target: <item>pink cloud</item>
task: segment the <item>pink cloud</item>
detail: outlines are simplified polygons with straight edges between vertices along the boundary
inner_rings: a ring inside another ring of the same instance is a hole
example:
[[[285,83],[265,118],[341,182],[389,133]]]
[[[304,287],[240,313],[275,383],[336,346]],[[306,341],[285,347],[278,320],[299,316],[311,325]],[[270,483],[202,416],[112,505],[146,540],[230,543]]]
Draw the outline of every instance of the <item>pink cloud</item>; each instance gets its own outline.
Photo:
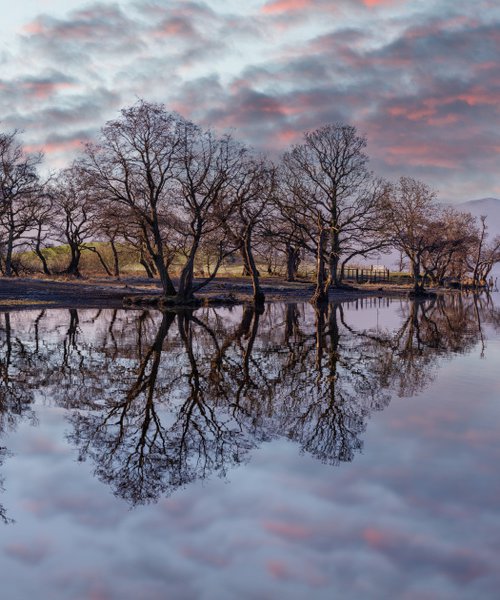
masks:
[[[394,541],[394,536],[391,534],[374,527],[366,527],[362,532],[362,537],[364,540],[370,547],[378,549],[382,548],[390,544]]]
[[[26,544],[19,542],[11,543],[6,546],[5,553],[9,556],[29,565],[36,565],[42,562],[47,557],[50,552],[50,543],[46,540],[36,540]]]
[[[449,153],[450,148],[441,149],[437,148],[435,144],[413,143],[403,145],[394,145],[389,147],[386,151],[388,155],[384,158],[388,164],[393,166],[400,165],[409,165],[419,167],[425,166],[428,167],[438,167],[448,169],[452,169],[457,166],[457,162],[453,157],[446,158]]]
[[[43,152],[43,153],[48,155],[66,152],[73,152],[81,149],[86,140],[78,139],[71,140],[55,141],[36,144],[26,145],[25,149],[29,153]]]
[[[376,8],[382,6],[389,6],[394,4],[398,1],[396,0],[362,0],[364,5],[369,8]]]
[[[290,579],[290,574],[288,568],[284,562],[276,559],[272,559],[267,561],[267,569],[270,574],[275,578],[281,580],[285,580]]]
[[[310,0],[275,0],[266,4],[262,7],[262,11],[266,14],[278,14],[288,12],[293,12],[303,10],[309,8],[314,2]]]
[[[300,524],[274,521],[268,521],[264,523],[264,527],[267,531],[288,539],[301,540],[308,538],[312,535],[312,531]]]
[[[28,94],[39,100],[44,100],[53,95],[59,91],[72,88],[74,84],[67,82],[23,82],[21,86]]]
[[[487,105],[492,105],[494,106],[500,104],[500,95],[496,91],[492,91],[476,86],[466,93],[458,95],[457,99],[461,100],[471,106],[475,106],[480,104]]]
[[[335,10],[334,3],[317,1],[318,0],[275,0],[266,3],[261,9],[264,14],[279,14],[302,11],[302,10],[320,8],[329,11]],[[389,6],[405,0],[359,0],[366,8],[376,8],[384,6]]]
[[[154,35],[157,37],[185,37],[192,38],[197,35],[196,31],[190,23],[184,19],[180,18],[172,18],[163,23],[155,30]]]
[[[28,23],[23,27],[23,31],[31,35],[36,35],[44,33],[45,29],[41,22],[37,20],[36,20],[29,23]]]
[[[288,145],[297,141],[301,137],[301,133],[295,130],[291,129],[284,129],[277,133],[276,137],[281,145]]]

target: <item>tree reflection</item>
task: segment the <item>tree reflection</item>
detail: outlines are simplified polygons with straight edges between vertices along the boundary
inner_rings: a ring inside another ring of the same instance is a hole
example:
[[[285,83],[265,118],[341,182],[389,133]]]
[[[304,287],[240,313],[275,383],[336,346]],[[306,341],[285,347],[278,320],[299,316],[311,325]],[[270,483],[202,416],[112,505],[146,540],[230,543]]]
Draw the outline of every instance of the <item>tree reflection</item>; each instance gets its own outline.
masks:
[[[471,350],[483,335],[481,324],[475,309],[474,303],[464,301],[461,296],[439,296],[427,302],[417,301],[402,305],[401,311],[403,318],[400,326],[385,339],[373,341],[380,352],[380,381],[383,386],[391,388],[400,396],[413,396],[423,390],[434,378],[439,367],[439,357],[452,353],[463,353]]]
[[[18,337],[12,333],[11,319],[9,313],[5,313],[0,316],[3,321],[0,331],[0,436],[15,429],[19,421],[23,418],[28,418],[35,423],[35,414],[32,409],[33,397],[33,387],[30,383],[30,377],[26,378],[25,374],[30,368],[33,357],[29,347]],[[0,446],[0,466],[9,454],[7,448]],[[3,506],[0,504],[0,520],[6,523],[10,521]],[[0,490],[3,490],[3,479],[0,478]],[[38,322],[35,319],[35,330]]]
[[[363,444],[362,439],[370,414],[385,407],[394,393],[404,397],[420,392],[436,375],[440,356],[468,351],[480,342],[484,350],[483,322],[500,324],[496,309],[486,301],[456,295],[423,302],[400,302],[401,321],[393,330],[356,326],[356,313],[340,303],[318,308],[296,304],[269,304],[263,313],[251,307],[158,313],[117,311],[68,311],[65,318],[51,319],[51,311],[38,312],[22,335],[13,334],[9,315],[5,315],[2,337],[0,428],[12,428],[21,415],[32,415],[33,391],[67,409],[72,428],[68,438],[78,449],[80,460],[91,459],[97,476],[131,505],[148,502],[213,473],[224,477],[231,468],[247,460],[250,451],[268,440],[285,437],[296,443],[301,450],[330,465],[352,460]]]

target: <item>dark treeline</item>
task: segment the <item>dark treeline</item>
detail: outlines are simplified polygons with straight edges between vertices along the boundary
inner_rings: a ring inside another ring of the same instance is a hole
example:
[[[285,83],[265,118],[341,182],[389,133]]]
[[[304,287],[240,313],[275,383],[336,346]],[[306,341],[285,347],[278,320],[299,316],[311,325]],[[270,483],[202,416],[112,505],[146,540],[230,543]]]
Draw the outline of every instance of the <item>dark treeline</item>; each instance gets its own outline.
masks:
[[[92,460],[97,476],[131,504],[148,502],[208,475],[225,475],[232,466],[247,461],[251,451],[267,441],[287,437],[303,451],[330,465],[351,461],[363,445],[362,437],[371,414],[386,407],[392,396],[415,396],[436,376],[442,358],[484,346],[483,322],[500,328],[500,314],[481,297],[446,296],[400,304],[401,320],[393,329],[359,328],[356,311],[348,311],[340,304],[312,307],[306,304],[269,304],[263,313],[252,307],[171,312],[93,310],[44,311],[27,314],[1,315],[0,342],[0,433],[15,428],[20,419],[36,420],[36,400],[66,409],[71,428],[67,439],[78,449],[80,460]],[[0,463],[7,450],[0,448]],[[0,519],[8,517],[0,509]]]
[[[376,177],[368,168],[367,140],[351,125],[332,124],[304,134],[302,142],[290,148],[276,164],[227,135],[220,136],[166,110],[163,105],[140,101],[104,125],[95,143],[89,143],[71,166],[42,180],[38,171],[44,157],[24,152],[17,132],[0,134],[0,269],[5,276],[21,274],[20,252],[29,250],[38,257],[41,272],[51,275],[47,249],[62,243],[69,248],[69,261],[62,271],[79,277],[82,252],[94,252],[107,275],[120,276],[120,252],[132,250],[148,276],[160,279],[164,294],[180,305],[193,301],[195,294],[216,276],[222,264],[238,254],[252,282],[255,304],[264,302],[258,265],[268,264],[270,270],[278,255],[289,281],[296,279],[301,261],[315,261],[316,284],[313,300],[320,303],[327,299],[330,288],[342,286],[346,265],[396,248],[404,259],[401,266],[411,270],[416,294],[423,292],[424,283],[466,282],[473,287],[483,286],[495,262],[500,261],[500,238],[488,241],[486,222],[436,203],[436,194],[423,182],[404,176],[395,184]]]

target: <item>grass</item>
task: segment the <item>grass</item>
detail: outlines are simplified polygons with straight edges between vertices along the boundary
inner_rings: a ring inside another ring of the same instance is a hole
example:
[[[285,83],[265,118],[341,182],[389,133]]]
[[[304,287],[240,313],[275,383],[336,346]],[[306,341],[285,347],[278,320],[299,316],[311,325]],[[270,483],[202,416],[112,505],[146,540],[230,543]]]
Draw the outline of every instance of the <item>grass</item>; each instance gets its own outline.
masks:
[[[101,274],[105,274],[105,271],[99,260],[98,255],[87,248],[96,248],[103,257],[111,272],[113,270],[113,257],[111,247],[109,242],[90,242],[83,245],[80,263],[80,270],[84,273]],[[47,247],[42,250],[50,271],[55,274],[62,273],[69,265],[71,254],[69,245],[65,244]],[[143,268],[138,262],[137,252],[132,248],[125,244],[116,244],[120,260],[120,270],[124,272],[131,272],[139,271],[144,272]],[[22,265],[26,270],[34,272],[42,272],[42,266],[39,258],[32,249],[27,251],[16,253],[14,259]]]
[[[85,251],[85,246],[98,249],[112,273],[113,271],[113,256],[109,242],[90,242],[84,245],[80,265],[80,272],[87,277],[107,275],[96,254],[89,250]],[[70,261],[70,249],[68,245],[61,245],[48,247],[42,250],[52,274],[58,278],[62,276]],[[120,275],[147,276],[144,268],[138,261],[139,257],[137,251],[126,244],[117,244],[120,261]],[[219,269],[217,277],[238,278],[242,277],[243,265],[239,255],[235,255],[227,260]],[[15,255],[15,257],[27,271],[34,275],[41,274],[42,270],[41,262],[34,252],[30,250]],[[313,281],[315,264],[306,260],[301,265],[299,279]],[[183,256],[177,256],[171,265],[170,272],[172,277],[179,277],[183,264]],[[398,284],[410,276],[408,272],[391,271],[389,282],[379,282]],[[263,280],[272,277],[284,277],[284,272],[268,274],[267,264],[259,262],[257,266]],[[207,275],[206,262],[205,258],[200,256],[195,268],[195,276],[200,277]],[[367,270],[364,266],[359,269]],[[351,264],[348,268],[355,268]]]

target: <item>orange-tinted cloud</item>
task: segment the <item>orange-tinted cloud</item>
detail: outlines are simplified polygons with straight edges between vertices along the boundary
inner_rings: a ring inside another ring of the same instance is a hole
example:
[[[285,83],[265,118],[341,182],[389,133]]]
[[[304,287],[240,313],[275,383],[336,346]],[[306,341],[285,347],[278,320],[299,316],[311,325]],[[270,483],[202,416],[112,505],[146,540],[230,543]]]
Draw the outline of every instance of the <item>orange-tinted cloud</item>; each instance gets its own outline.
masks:
[[[276,137],[280,144],[280,145],[285,146],[293,143],[298,141],[302,134],[296,130],[292,129],[283,129],[276,134]]]
[[[313,4],[313,0],[275,0],[266,4],[262,8],[262,12],[266,14],[277,14],[289,12],[293,12],[303,10],[309,8]]]
[[[168,19],[161,23],[154,32],[155,37],[177,37],[190,38],[199,35],[196,30],[190,22],[183,18],[178,17],[176,18]]]
[[[312,535],[312,531],[300,524],[291,523],[287,522],[269,521],[264,523],[264,526],[266,530],[285,538],[299,540],[306,539]]]
[[[38,100],[44,100],[58,92],[72,88],[75,84],[68,82],[33,81],[31,82],[24,82],[20,85],[21,89],[25,90],[27,94],[32,96]]]
[[[72,153],[81,149],[86,140],[78,139],[72,139],[70,140],[52,141],[48,141],[44,143],[34,144],[28,144],[25,148],[28,153],[42,152],[47,155],[68,152]]]
[[[270,574],[275,578],[281,580],[286,580],[290,578],[290,574],[287,565],[283,561],[279,560],[268,560],[267,563],[267,569]]]
[[[27,23],[23,28],[23,32],[24,32],[31,35],[36,35],[44,33],[45,29],[42,23],[38,20],[34,20],[34,21]]]
[[[368,545],[374,548],[381,548],[388,545],[394,541],[394,536],[390,533],[374,527],[366,527],[362,532],[362,536]]]
[[[393,145],[386,150],[387,154],[385,158],[387,163],[394,166],[399,165],[409,165],[415,167],[428,167],[448,169],[453,169],[457,167],[457,162],[456,157],[450,155],[448,147],[444,146],[439,148],[436,144],[416,143],[407,143],[409,144]]]
[[[369,8],[377,8],[383,6],[389,6],[394,4],[399,0],[362,0],[364,5]]]

